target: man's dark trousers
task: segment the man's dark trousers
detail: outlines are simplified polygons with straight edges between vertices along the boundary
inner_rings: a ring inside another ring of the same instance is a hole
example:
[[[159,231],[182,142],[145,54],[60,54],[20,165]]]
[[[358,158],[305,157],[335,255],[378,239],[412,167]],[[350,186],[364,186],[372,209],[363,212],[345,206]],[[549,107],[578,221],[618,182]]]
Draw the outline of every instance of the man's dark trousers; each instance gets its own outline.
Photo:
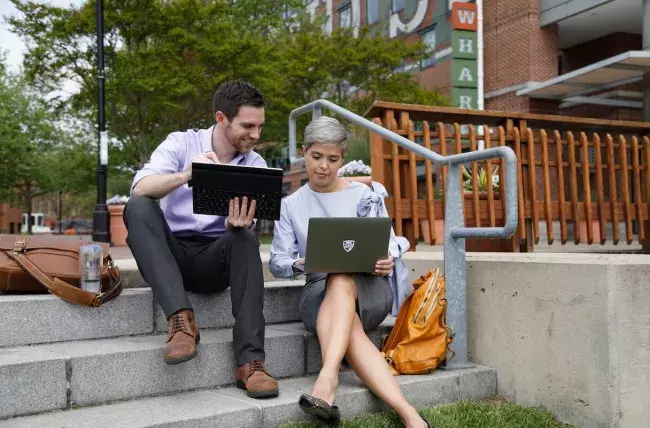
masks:
[[[241,228],[228,230],[220,239],[199,236],[187,237],[177,237],[173,235],[158,204],[153,199],[143,196],[132,196],[125,207],[124,219],[128,232],[127,241],[143,278],[153,290],[155,298],[162,308],[167,318],[181,309],[192,309],[186,291],[205,294],[219,292],[231,287],[232,312],[235,319],[233,338],[237,366],[256,360],[265,361],[264,346],[265,322],[263,314],[263,299],[264,281],[258,241],[252,230]]]

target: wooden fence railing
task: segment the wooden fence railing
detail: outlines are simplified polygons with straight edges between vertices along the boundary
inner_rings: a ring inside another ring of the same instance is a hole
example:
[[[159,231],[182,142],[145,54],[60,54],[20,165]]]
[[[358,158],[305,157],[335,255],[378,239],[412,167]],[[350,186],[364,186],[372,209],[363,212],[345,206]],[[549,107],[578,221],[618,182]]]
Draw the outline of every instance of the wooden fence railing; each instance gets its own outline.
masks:
[[[571,237],[574,243],[600,244],[623,241],[630,244],[637,240],[650,251],[650,124],[516,113],[478,111],[376,102],[366,114],[379,124],[443,155],[502,145],[510,146],[517,153],[519,188],[518,192],[519,228],[511,240],[467,240],[468,251],[531,251],[540,239],[540,226],[546,226],[545,238],[551,245],[557,238],[565,245]],[[421,240],[432,244],[441,243],[444,238],[444,191],[446,183],[446,167],[433,165],[372,133],[370,138],[372,178],[385,184],[390,197],[387,201],[388,212],[395,220],[396,233],[406,237],[414,244]],[[503,226],[505,202],[500,190],[507,178],[501,161],[485,161],[465,166],[468,176],[461,184],[465,186],[465,221],[467,226]]]

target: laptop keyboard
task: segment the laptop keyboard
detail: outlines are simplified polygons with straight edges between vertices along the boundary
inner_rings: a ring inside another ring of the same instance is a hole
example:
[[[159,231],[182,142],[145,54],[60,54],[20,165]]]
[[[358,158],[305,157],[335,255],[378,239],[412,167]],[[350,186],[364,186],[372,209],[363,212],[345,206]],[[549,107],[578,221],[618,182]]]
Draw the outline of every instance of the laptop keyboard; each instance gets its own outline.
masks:
[[[195,190],[198,198],[194,198],[194,212],[198,214],[217,215],[228,215],[230,200],[237,196],[236,194],[220,190],[207,188],[197,188]],[[259,193],[245,194],[249,199],[249,205],[251,200],[256,200],[256,207],[255,218],[274,220],[280,217],[277,207],[277,200],[282,196],[277,193],[263,192],[265,193]]]

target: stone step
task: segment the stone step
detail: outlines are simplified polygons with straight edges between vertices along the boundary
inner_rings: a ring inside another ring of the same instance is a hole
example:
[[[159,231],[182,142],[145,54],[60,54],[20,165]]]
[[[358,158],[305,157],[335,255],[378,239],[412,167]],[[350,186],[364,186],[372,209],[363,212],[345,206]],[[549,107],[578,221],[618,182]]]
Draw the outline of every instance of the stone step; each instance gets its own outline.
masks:
[[[173,395],[141,399],[98,406],[55,412],[0,421],[0,428],[62,427],[71,428],[88,428],[103,427],[108,428],[183,427],[274,427],[285,422],[312,419],[301,411],[296,402],[301,394],[310,392],[316,376],[309,376],[280,380],[280,394],[277,398],[262,400],[249,399],[244,392],[234,387],[188,392]],[[408,401],[417,407],[421,407],[455,402],[459,400],[482,400],[496,394],[496,370],[481,366],[462,369],[439,369],[430,374],[414,376],[398,376],[397,380]],[[341,373],[337,399],[343,418],[355,417],[364,414],[384,410],[385,406],[374,395],[369,392],[352,372]]]
[[[0,325],[12,327],[5,329],[0,337],[0,348],[13,346],[126,336],[140,335],[167,331],[168,326],[164,315],[158,304],[154,302],[151,288],[126,289],[115,299],[97,308],[84,307],[70,304],[55,296],[47,294],[29,295],[0,294]],[[274,281],[265,283],[264,304],[264,315],[267,323],[277,323],[299,321],[298,302],[304,281]],[[231,305],[230,292],[226,291],[212,295],[199,295],[188,293],[201,328],[213,328],[232,327],[234,322]]]
[[[165,365],[162,356],[167,336],[163,334],[70,342],[0,349],[0,419],[58,409],[68,409],[75,406],[84,406],[199,389],[213,388],[231,384],[235,382],[235,365],[231,329],[202,330],[198,357],[188,362],[171,366]],[[302,376],[317,372],[320,366],[320,351],[316,337],[308,333],[300,323],[267,326],[265,342],[266,360],[269,371],[278,378]],[[390,317],[370,336],[377,345],[383,335],[387,334],[395,319]]]
[[[167,331],[167,324],[158,305],[154,303],[153,294],[141,277],[134,260],[124,259],[118,261],[122,277],[128,287],[143,287],[125,289],[119,297],[98,308],[89,308],[69,304],[54,296],[46,294],[26,295],[0,294],[0,325],[8,326],[0,337],[0,348],[36,344],[148,334]],[[265,283],[264,312],[267,323],[277,323],[298,321],[298,303],[304,280],[295,279],[290,281],[269,281]],[[234,321],[231,314],[230,292],[226,291],[213,295],[189,295],[195,307],[200,328],[214,328],[231,327]],[[442,268],[442,253],[413,252],[404,255],[411,281],[429,269]]]

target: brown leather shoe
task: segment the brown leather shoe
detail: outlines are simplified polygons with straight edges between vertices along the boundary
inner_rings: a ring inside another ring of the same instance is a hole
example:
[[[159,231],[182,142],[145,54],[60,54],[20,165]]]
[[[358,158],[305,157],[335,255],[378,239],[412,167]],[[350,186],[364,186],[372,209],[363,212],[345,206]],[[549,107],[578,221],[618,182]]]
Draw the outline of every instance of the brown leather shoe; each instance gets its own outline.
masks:
[[[237,368],[237,387],[241,389],[247,390],[247,396],[254,398],[268,398],[278,396],[279,390],[277,381],[268,373],[264,367],[264,362],[260,361],[254,361],[245,364]]]
[[[200,340],[200,335],[198,326],[195,320],[193,310],[185,309],[175,313],[168,318],[169,325],[168,340],[164,350],[164,360],[169,365],[181,363],[193,359],[197,354],[197,345]]]

